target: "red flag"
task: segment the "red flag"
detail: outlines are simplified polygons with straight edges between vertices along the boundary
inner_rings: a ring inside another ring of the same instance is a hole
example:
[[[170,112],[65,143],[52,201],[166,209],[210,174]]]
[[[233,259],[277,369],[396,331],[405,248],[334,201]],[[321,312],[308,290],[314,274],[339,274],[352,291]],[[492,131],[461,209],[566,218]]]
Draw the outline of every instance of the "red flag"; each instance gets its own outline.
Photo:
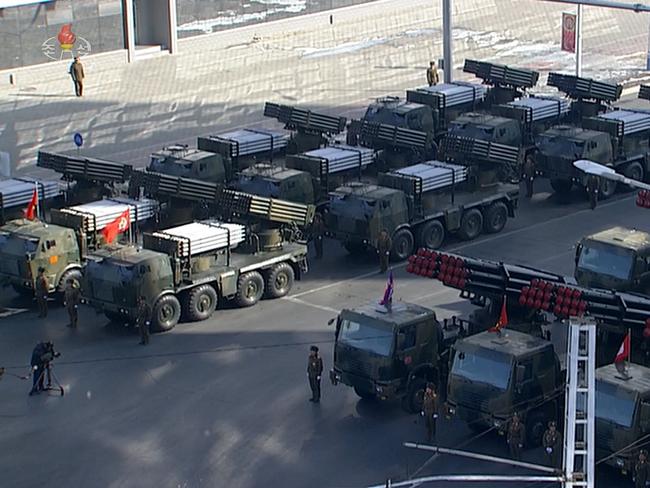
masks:
[[[392,301],[393,292],[394,286],[393,274],[392,270],[390,270],[384,294],[382,299],[379,303],[380,305],[389,306],[391,305]]]
[[[106,243],[110,243],[114,241],[119,234],[125,232],[130,226],[130,208],[128,208],[123,212],[112,222],[107,225],[102,231]]]
[[[36,188],[35,188],[31,199],[27,207],[24,212],[26,219],[30,220],[34,220],[36,216],[36,210],[38,199],[38,193]]]
[[[505,295],[502,302],[502,306],[500,316],[495,326],[490,328],[488,332],[500,332],[502,328],[506,327],[508,320],[506,308],[506,297]]]
[[[617,364],[629,359],[631,347],[631,336],[629,331],[623,341],[616,355],[614,362]]]

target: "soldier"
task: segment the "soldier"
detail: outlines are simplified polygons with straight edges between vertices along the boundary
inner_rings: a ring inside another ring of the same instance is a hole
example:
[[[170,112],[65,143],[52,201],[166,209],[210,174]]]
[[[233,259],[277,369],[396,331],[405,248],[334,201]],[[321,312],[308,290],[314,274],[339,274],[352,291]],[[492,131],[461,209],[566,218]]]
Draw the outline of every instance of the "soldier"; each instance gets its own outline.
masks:
[[[47,301],[49,292],[49,282],[45,274],[45,270],[42,266],[38,268],[38,273],[35,285],[35,296],[37,303],[39,313],[38,317],[43,318],[47,317],[48,311]]]
[[[598,176],[590,174],[587,178],[586,185],[586,189],[588,193],[590,202],[590,206],[592,210],[596,208],[600,189],[600,180]]]
[[[633,473],[633,480],[635,488],[646,488],[650,481],[650,465],[647,461],[647,451],[642,449],[639,453],[637,462],[635,465]]]
[[[141,340],[139,344],[142,345],[147,345],[149,342],[149,330],[151,313],[151,309],[145,300],[144,296],[139,296],[137,303],[136,320],[136,324],[139,329]]]
[[[429,442],[436,437],[436,424],[438,416],[438,402],[433,383],[428,383],[423,398],[423,409],[420,414],[424,417],[427,430],[427,440]]]
[[[507,442],[511,457],[516,460],[521,460],[521,453],[523,446],[525,427],[521,422],[518,413],[515,412],[509,423],[507,433]]]
[[[78,305],[80,301],[80,291],[78,285],[74,279],[69,278],[66,283],[66,287],[64,291],[64,302],[70,319],[70,323],[67,326],[76,330],[78,321]]]
[[[83,66],[80,61],[78,56],[74,56],[74,62],[70,66],[69,72],[71,76],[75,86],[75,93],[77,97],[81,97],[83,94],[83,80],[85,76]]]
[[[548,423],[548,427],[543,436],[543,445],[550,467],[559,468],[560,453],[562,442],[561,434],[557,430],[555,421],[551,421]]]
[[[535,173],[535,168],[534,159],[529,154],[525,159],[523,166],[522,179],[524,180],[526,187],[526,198],[532,198],[534,189],[533,188]]]
[[[383,229],[379,235],[378,239],[377,250],[379,255],[380,273],[385,273],[388,268],[390,252],[392,247],[392,241],[386,229]]]
[[[318,354],[319,348],[313,344],[310,348],[310,354],[309,354],[307,370],[309,382],[312,393],[312,397],[309,401],[319,404],[321,392],[320,382],[323,369],[323,363]]]
[[[323,219],[320,213],[317,213],[314,218],[314,221],[312,227],[312,237],[314,244],[315,251],[316,255],[316,259],[321,259],[323,256],[323,240],[325,231],[325,227]]]
[[[430,62],[430,67],[427,69],[426,73],[428,85],[431,86],[437,85],[439,82],[439,76],[438,71],[436,67],[436,63],[433,61]]]

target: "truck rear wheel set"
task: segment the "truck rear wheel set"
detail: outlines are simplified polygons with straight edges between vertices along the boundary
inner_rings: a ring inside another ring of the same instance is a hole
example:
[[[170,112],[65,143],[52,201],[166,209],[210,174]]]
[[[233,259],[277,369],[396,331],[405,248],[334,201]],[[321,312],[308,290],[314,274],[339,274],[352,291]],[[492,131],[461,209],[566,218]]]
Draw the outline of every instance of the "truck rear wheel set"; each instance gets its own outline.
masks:
[[[216,291],[213,286],[207,284],[196,287],[188,292],[186,299],[185,315],[192,321],[200,321],[208,319],[214,312],[218,304],[218,296]]]

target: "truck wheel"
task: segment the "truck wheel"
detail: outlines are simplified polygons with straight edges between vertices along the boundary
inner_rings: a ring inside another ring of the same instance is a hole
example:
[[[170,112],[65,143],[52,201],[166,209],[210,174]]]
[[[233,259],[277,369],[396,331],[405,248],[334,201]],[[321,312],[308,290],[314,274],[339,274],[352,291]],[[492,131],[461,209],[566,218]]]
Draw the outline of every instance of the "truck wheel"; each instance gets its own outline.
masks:
[[[73,279],[79,287],[81,286],[82,274],[81,269],[69,269],[62,275],[59,281],[57,288],[57,292],[62,293],[64,292],[66,285],[68,279]]]
[[[409,229],[400,229],[394,236],[392,240],[393,242],[393,246],[391,252],[391,257],[396,261],[401,261],[406,259],[413,253],[414,243],[413,235]]]
[[[626,167],[623,171],[623,173],[627,178],[642,182],[644,179],[644,171],[643,167],[640,162],[633,162],[626,166]],[[633,190],[633,188],[626,185],[629,190]]]
[[[547,418],[540,410],[532,413],[525,423],[526,427],[526,434],[528,445],[537,447],[542,445],[542,441],[543,435],[547,427]]]
[[[417,235],[418,235],[417,241],[419,247],[424,247],[430,249],[436,249],[440,247],[444,241],[445,237],[445,226],[438,220],[432,220],[422,225],[418,231]]]
[[[502,202],[495,202],[486,209],[484,217],[484,228],[487,233],[498,233],[502,231],[506,224],[508,216],[508,207]]]
[[[483,227],[483,217],[481,213],[478,209],[475,208],[465,211],[461,219],[459,234],[460,238],[464,240],[472,240],[480,235]]]
[[[362,399],[367,400],[375,400],[377,396],[373,393],[355,386],[354,389],[355,393]]]
[[[571,180],[563,179],[551,179],[550,184],[555,193],[565,196],[570,192],[573,186],[573,182]]]
[[[158,300],[154,306],[151,323],[152,330],[158,332],[164,332],[173,329],[178,322],[181,314],[181,306],[179,300],[173,295],[165,295]]]
[[[189,291],[186,306],[186,311],[188,318],[192,321],[200,321],[208,319],[214,312],[218,303],[218,296],[216,291],[213,286],[206,284],[197,287]]]
[[[599,199],[605,200],[611,198],[616,192],[617,186],[617,182],[615,181],[605,179],[601,179],[600,183],[599,192]]]
[[[288,294],[292,287],[294,282],[295,276],[293,268],[287,263],[279,263],[272,268],[266,277],[265,292],[265,296],[272,299],[282,297]]]
[[[422,379],[418,378],[413,380],[408,389],[408,403],[407,403],[410,413],[416,413],[421,411],[423,406],[423,400],[424,394],[426,387],[426,381]]]
[[[264,292],[264,281],[262,275],[256,271],[252,271],[243,274],[239,277],[237,287],[237,293],[235,297],[235,301],[239,307],[246,307],[254,305],[260,300]]]

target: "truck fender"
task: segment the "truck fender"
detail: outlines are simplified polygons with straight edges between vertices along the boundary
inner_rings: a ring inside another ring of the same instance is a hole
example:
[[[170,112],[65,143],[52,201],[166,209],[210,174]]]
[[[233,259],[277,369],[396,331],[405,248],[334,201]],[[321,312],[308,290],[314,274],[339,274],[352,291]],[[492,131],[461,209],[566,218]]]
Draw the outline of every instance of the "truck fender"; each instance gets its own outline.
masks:
[[[176,292],[175,294],[174,290],[163,290],[162,292],[157,295],[153,301],[152,306],[160,300],[163,296],[172,295],[176,296]]]
[[[63,269],[61,271],[58,275],[56,279],[56,289],[61,289],[65,284],[60,282],[61,281],[63,277],[68,271],[73,270],[78,270],[82,273],[82,266],[78,263],[71,263]]]
[[[406,229],[412,232],[413,232],[413,228],[412,230],[411,227],[408,223],[402,223],[393,230],[392,234],[391,238],[392,237],[398,232],[403,229]]]
[[[407,390],[414,380],[419,379],[423,379],[428,382],[433,382],[438,389],[439,381],[438,368],[432,364],[429,363],[418,366],[411,371],[408,378],[407,385]]]

